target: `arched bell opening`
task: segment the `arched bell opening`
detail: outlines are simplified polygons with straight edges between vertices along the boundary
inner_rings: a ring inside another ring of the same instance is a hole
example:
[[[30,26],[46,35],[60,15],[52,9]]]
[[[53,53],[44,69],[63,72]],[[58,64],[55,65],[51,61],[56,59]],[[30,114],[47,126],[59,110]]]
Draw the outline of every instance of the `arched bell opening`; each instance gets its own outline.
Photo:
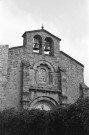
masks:
[[[38,53],[40,53],[41,55],[42,51],[42,37],[39,35],[35,35],[33,39],[33,52]]]
[[[53,55],[54,51],[54,44],[53,40],[49,37],[46,37],[44,43],[44,54]]]

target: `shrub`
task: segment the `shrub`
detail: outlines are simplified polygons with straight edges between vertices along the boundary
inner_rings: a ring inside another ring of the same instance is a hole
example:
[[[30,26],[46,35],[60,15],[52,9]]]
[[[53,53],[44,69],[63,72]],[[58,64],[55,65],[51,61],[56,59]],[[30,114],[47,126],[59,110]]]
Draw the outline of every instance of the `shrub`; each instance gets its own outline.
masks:
[[[65,120],[67,126],[66,135],[68,134],[69,135],[85,135],[89,134],[89,123],[88,125],[89,121],[89,98],[84,98],[82,99],[78,99],[74,104],[70,105],[67,109],[67,116]]]
[[[46,117],[47,121],[46,119],[47,125],[46,131],[47,129],[46,135],[60,135],[58,134],[63,135],[65,134],[66,126],[64,122],[62,111],[61,109],[57,110],[48,112]]]
[[[1,113],[2,119],[0,121],[0,135],[29,135],[27,134],[32,135],[38,134],[39,135],[43,133],[44,129],[45,116],[45,112],[43,111],[35,110],[27,111],[29,110],[24,110],[19,112],[15,110],[11,109],[7,110],[5,110]]]
[[[0,113],[0,135],[36,135],[34,134],[41,135],[79,135],[89,135],[89,98],[85,98],[83,99],[78,99],[75,103],[70,105],[66,107],[58,107],[57,109],[53,110],[47,112],[43,110],[42,111],[38,110],[27,110],[17,111],[14,109],[7,109],[1,112]]]

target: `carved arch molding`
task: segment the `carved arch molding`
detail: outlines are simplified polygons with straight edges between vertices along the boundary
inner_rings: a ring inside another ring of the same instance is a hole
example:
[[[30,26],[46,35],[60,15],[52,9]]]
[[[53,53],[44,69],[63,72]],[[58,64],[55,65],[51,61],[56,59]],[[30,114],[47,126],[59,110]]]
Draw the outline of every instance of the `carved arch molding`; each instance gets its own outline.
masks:
[[[35,77],[36,83],[47,84],[53,84],[54,81],[53,80],[54,69],[52,65],[49,63],[45,61],[41,61],[37,63],[36,63],[33,68],[36,72],[35,73]]]
[[[32,100],[32,103],[31,101],[29,109],[35,109],[46,110],[47,111],[52,109],[56,107],[58,104],[53,98],[44,96],[40,96],[42,97],[37,97],[36,99]]]

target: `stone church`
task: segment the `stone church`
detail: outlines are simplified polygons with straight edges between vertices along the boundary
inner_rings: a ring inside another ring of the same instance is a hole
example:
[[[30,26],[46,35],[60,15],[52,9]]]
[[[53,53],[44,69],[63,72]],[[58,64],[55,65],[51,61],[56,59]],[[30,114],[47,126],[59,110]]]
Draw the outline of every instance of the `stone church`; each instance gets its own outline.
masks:
[[[30,31],[27,31],[22,35],[23,39],[23,46],[19,46],[10,48],[9,47],[8,45],[1,45],[0,48],[0,110],[2,110],[6,108],[15,108],[19,110],[23,108],[28,109],[36,108],[48,110],[53,109],[57,106],[65,106],[71,103],[73,103],[80,97],[84,97],[88,95],[88,91],[89,89],[84,83],[84,65],[79,62],[67,54],[60,50],[60,43],[61,39],[46,30],[42,27],[42,29]]]

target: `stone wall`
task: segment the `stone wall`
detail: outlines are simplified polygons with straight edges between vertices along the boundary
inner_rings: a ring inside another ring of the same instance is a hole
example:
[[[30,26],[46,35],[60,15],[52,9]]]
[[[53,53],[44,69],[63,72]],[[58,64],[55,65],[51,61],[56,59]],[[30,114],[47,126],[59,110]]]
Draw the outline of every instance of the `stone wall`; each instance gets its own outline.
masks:
[[[18,47],[18,48],[9,49],[9,53],[8,58],[9,58],[8,63],[8,72],[7,77],[8,81],[6,95],[7,103],[7,107],[16,107],[14,108],[19,109],[21,105],[21,91],[22,87],[21,89],[22,85],[22,69],[21,60],[21,56],[23,52],[23,51],[22,47]]]
[[[48,96],[54,99],[59,105],[62,101],[63,104],[67,104],[75,102],[77,98],[81,96],[80,87],[80,83],[84,83],[83,70],[84,69],[83,65],[78,62],[64,53],[60,51],[59,42],[55,37],[53,37],[47,33],[43,32],[31,32],[33,33],[28,33],[24,35],[25,40],[25,44],[22,46],[18,47],[10,48],[8,53],[8,47],[4,46],[0,48],[0,59],[1,63],[0,68],[0,74],[1,78],[0,87],[0,94],[2,94],[1,98],[6,100],[6,106],[9,107],[15,107],[16,109],[20,109],[21,107],[22,100],[29,100],[29,102],[35,98],[39,96]],[[41,54],[33,53],[33,45],[32,41],[33,37],[36,33],[42,36],[43,40],[44,40],[46,36],[52,38],[54,42],[54,56],[44,55],[43,53]],[[40,65],[42,62],[44,66],[48,65],[48,70],[49,68],[52,73],[53,81],[53,83],[45,85],[38,85],[35,80],[35,73],[37,69],[36,68],[37,65]],[[35,88],[36,92],[34,92]],[[37,93],[37,89],[39,90]],[[5,90],[4,94],[3,90]],[[43,92],[40,90],[44,90]]]
[[[66,93],[67,98],[68,99],[63,101],[66,101],[68,103],[72,103],[76,101],[76,99],[80,97],[81,96],[80,93],[81,93],[80,90],[80,84],[83,83],[84,83],[83,71],[84,69],[83,65],[77,63],[77,61],[73,60],[67,56],[62,53],[61,53],[60,57],[58,61],[59,61],[59,65],[61,69],[63,69],[62,73],[61,71],[62,75],[62,92],[65,92],[63,93],[64,97]]]
[[[0,45],[0,110],[4,110],[2,109],[6,108],[6,95],[7,87],[6,89],[7,83],[7,75],[8,61],[8,45]]]
[[[48,62],[53,66],[54,70],[54,85],[53,83],[50,87],[46,86],[45,85],[45,90],[46,88],[50,90],[58,90],[62,91],[62,101],[64,104],[68,103],[72,103],[76,101],[76,100],[80,95],[80,83],[84,82],[83,81],[83,67],[70,59],[61,53],[60,52],[60,56],[56,58],[57,57],[52,57],[44,56],[36,54],[28,54],[26,48],[22,47],[20,48],[13,48],[9,50],[9,63],[8,74],[7,97],[8,104],[9,106],[19,108],[21,105],[21,91],[24,90],[26,90],[23,92],[29,92],[29,88],[31,87],[31,89],[35,88],[37,89],[38,87],[35,85],[33,77],[34,75],[34,70],[32,69],[35,64],[39,63],[39,61],[43,61]],[[25,78],[22,78],[23,73],[25,73],[25,70],[22,74],[22,63],[23,63],[28,67],[29,71],[29,79],[28,83],[25,75]],[[58,68],[60,68],[61,76],[61,84],[61,88],[59,88],[59,84],[60,82],[57,80],[60,80],[58,77],[59,76],[59,72]],[[25,83],[24,87],[21,85]],[[53,97],[55,94],[54,95],[51,94]],[[44,87],[42,88],[43,90],[44,88]],[[37,94],[36,94],[37,96],[39,95]],[[40,87],[38,88],[40,89]],[[58,102],[58,99],[57,100]],[[60,99],[59,100],[60,102]]]

